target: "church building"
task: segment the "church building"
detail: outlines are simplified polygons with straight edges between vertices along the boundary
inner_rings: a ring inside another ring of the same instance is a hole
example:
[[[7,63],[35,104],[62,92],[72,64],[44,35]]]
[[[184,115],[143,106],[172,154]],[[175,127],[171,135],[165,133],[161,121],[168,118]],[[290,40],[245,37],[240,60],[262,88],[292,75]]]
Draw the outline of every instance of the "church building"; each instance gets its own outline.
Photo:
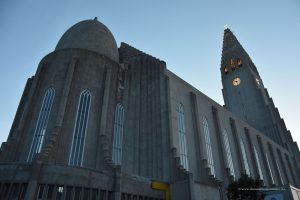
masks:
[[[35,75],[28,79],[15,116],[7,141],[2,143],[0,151],[0,199],[77,200],[219,200],[226,199],[226,189],[229,183],[240,178],[244,174],[261,181],[266,188],[279,187],[300,189],[300,154],[298,148],[266,89],[256,67],[249,56],[230,29],[225,28],[220,70],[222,78],[224,106],[219,104],[169,70],[165,62],[124,43],[118,47],[111,31],[96,18],[79,22],[67,30],[59,40],[54,51],[45,56],[39,63]]]

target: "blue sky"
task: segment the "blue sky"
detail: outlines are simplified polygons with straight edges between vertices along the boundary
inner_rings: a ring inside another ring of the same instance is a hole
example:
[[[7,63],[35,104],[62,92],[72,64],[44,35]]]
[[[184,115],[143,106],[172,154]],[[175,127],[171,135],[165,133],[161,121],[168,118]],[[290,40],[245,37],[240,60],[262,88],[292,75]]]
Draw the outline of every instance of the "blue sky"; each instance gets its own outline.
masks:
[[[162,60],[166,61],[168,69],[172,71],[211,98],[223,105],[222,89],[220,71],[220,65],[223,34],[223,26],[227,23],[256,65],[263,81],[286,123],[287,128],[291,130],[294,139],[300,144],[299,108],[300,96],[300,66],[299,62],[300,54],[300,2],[296,0],[286,0],[282,1],[266,0],[262,1],[258,0],[247,1],[233,0],[188,1],[170,0],[160,1],[156,0],[148,1],[135,0],[119,1],[66,0],[62,1],[30,0],[23,1],[9,0],[0,0],[0,86],[1,90],[0,107],[0,142],[6,141],[17,107],[27,79],[35,74],[38,63],[44,56],[53,51],[59,39],[68,28],[79,21],[96,17],[113,32],[118,44],[125,42]]]

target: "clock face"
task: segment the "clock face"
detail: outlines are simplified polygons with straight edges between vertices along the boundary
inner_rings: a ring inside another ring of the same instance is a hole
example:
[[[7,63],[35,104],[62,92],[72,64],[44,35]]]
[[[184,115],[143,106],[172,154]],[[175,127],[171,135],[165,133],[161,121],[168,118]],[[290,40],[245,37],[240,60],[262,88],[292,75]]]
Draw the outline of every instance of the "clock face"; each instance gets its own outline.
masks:
[[[234,80],[233,78],[233,85],[236,86],[240,85],[241,81],[242,80],[238,77],[237,76]]]

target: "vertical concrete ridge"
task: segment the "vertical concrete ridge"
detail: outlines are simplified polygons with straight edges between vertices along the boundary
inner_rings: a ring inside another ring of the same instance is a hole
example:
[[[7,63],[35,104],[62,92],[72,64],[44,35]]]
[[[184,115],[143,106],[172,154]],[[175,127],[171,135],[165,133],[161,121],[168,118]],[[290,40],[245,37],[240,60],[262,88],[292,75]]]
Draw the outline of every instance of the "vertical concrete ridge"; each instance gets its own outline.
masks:
[[[99,136],[101,145],[102,147],[104,157],[104,161],[110,166],[113,166],[112,162],[111,151],[112,150],[109,150],[110,145],[109,143],[110,141],[107,135],[108,134],[110,134],[107,131],[107,119],[106,117],[108,113],[109,96],[109,92],[111,88],[111,78],[112,74],[111,70],[112,69],[106,68],[105,79],[105,83],[102,108],[100,124]]]
[[[13,122],[7,141],[8,142],[3,142],[0,149],[0,161],[13,161],[15,160],[10,160],[15,157],[14,153],[16,150],[16,143],[17,143],[21,133],[18,129],[17,127],[24,114],[24,108],[28,99],[28,94],[30,90],[33,80],[34,77],[28,78],[21,98],[21,99],[17,109],[16,115]]]
[[[30,111],[34,106],[35,99],[38,98],[37,95],[35,95],[37,91],[42,80],[41,79],[41,74],[43,74],[48,64],[47,62],[41,62],[33,79],[32,82],[28,96],[27,103],[25,104],[23,113],[18,126],[17,130],[20,134],[19,133],[20,136],[16,144],[13,154],[13,160],[18,160],[22,159],[22,158],[20,158],[24,152],[22,152],[24,149],[19,148],[23,142],[24,142],[26,137],[28,137],[28,135],[24,134],[25,130],[24,129],[25,124],[29,123],[32,117],[28,117],[30,113]],[[25,161],[27,158],[23,158]],[[16,157],[20,156],[19,157],[19,158]]]

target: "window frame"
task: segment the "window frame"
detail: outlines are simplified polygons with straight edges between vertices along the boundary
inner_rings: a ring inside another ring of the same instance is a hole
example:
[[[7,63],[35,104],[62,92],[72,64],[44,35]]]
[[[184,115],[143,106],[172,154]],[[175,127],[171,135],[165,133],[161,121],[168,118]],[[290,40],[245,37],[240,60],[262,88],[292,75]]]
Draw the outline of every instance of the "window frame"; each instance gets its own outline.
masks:
[[[37,121],[30,148],[27,159],[27,162],[32,162],[36,154],[41,152],[44,141],[47,128],[49,119],[53,105],[55,96],[55,91],[54,87],[49,87],[45,92],[38,116]]]
[[[182,103],[179,103],[177,106],[176,110],[177,116],[178,131],[179,137],[179,147],[180,159],[180,163],[188,172],[189,170],[189,160],[187,142],[186,135],[185,121],[184,108]]]
[[[261,180],[264,180],[263,174],[260,161],[259,157],[258,152],[255,146],[253,146],[254,150],[254,153],[256,161],[257,167],[258,167],[259,177]]]
[[[246,152],[245,145],[241,137],[240,139],[240,145],[242,156],[244,166],[245,172],[249,177],[251,176],[250,167],[249,168],[248,158]]]
[[[91,92],[87,89],[86,89],[81,92],[81,93],[79,97],[78,105],[76,115],[76,119],[74,124],[74,128],[72,136],[72,141],[69,158],[69,165],[74,166],[82,166],[84,158],[85,148],[86,138],[89,121],[90,108],[92,103],[92,96]],[[78,139],[78,136],[84,136],[82,137]],[[83,116],[83,121],[81,121]],[[83,143],[81,148],[81,143]],[[78,145],[78,141],[79,143],[79,148]],[[73,153],[74,157],[72,158]],[[84,126],[86,127],[82,127],[82,125]],[[81,129],[84,128],[84,130]]]
[[[116,104],[115,113],[114,129],[113,146],[112,159],[116,166],[117,165],[121,165],[122,161],[123,140],[124,128],[125,111],[123,106],[121,103]]]
[[[216,175],[214,160],[213,152],[212,151],[211,136],[209,127],[208,122],[206,117],[203,117],[202,122],[204,134],[204,139],[206,152],[207,160],[207,164],[210,169],[212,175],[215,177]]]
[[[230,173],[233,177],[235,180],[235,173],[233,161],[232,156],[230,145],[228,133],[226,129],[224,129],[222,133],[223,137],[224,147],[226,158],[227,167],[230,169]]]

